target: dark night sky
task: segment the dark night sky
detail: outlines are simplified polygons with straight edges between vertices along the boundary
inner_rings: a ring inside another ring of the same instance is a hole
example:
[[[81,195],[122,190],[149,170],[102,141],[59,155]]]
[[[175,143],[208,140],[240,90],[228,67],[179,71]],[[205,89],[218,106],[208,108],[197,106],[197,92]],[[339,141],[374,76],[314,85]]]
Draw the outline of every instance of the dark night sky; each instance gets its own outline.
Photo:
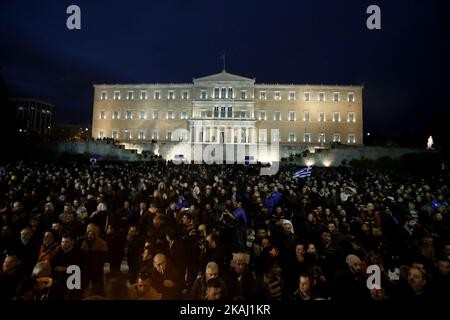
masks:
[[[366,128],[389,134],[396,134],[409,123],[411,128],[420,127],[432,114],[450,109],[450,62],[449,1],[417,1],[405,0],[361,1],[241,0],[131,0],[125,1],[81,0],[18,0],[0,2],[0,64],[2,76],[12,94],[42,99],[56,104],[56,123],[90,123],[93,91],[92,83],[164,83],[191,82],[192,78],[220,72],[222,68],[220,55],[225,52],[227,59],[227,71],[256,79],[256,83],[365,84],[364,119]],[[82,14],[82,30],[70,32],[66,27],[66,7],[72,4],[80,5]],[[371,31],[366,28],[366,7],[371,4],[380,5],[382,15],[382,30]]]

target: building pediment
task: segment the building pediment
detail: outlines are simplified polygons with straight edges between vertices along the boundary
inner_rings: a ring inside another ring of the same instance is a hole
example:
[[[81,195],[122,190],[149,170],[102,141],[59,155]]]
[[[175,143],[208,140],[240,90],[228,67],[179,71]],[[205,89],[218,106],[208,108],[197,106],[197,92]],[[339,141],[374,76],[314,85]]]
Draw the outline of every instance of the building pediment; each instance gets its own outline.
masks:
[[[253,79],[233,74],[229,73],[224,70],[222,72],[215,74],[203,77],[198,78],[194,78],[194,84],[198,82],[249,82],[254,83],[255,79]]]

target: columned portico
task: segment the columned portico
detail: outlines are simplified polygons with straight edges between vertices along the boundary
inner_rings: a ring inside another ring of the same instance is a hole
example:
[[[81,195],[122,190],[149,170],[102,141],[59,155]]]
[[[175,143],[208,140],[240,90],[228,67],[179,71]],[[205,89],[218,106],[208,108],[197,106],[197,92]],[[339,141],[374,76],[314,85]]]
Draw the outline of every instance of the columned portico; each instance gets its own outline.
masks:
[[[244,144],[257,143],[255,122],[254,120],[242,121],[212,120],[203,120],[190,120],[190,123],[189,127],[191,131],[189,135],[193,139],[191,143],[211,143],[234,144]]]

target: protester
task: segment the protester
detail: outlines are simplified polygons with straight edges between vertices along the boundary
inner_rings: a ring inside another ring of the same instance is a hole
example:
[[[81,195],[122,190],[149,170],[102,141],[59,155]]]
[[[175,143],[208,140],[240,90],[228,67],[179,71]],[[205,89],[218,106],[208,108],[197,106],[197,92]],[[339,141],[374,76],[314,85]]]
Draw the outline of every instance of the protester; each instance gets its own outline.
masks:
[[[0,291],[3,300],[37,298],[74,299],[107,295],[102,288],[124,273],[135,299],[203,299],[207,298],[236,299],[293,299],[305,301],[319,299],[338,301],[399,300],[406,296],[414,300],[443,299],[449,296],[448,285],[450,247],[449,176],[444,171],[438,176],[420,176],[416,174],[347,167],[313,168],[310,178],[294,179],[293,174],[299,167],[283,163],[278,173],[272,176],[259,176],[260,166],[188,164],[178,165],[157,158],[144,162],[99,162],[94,166],[87,162],[19,162],[6,165],[4,175],[0,177],[0,255],[3,262]],[[71,264],[81,267],[82,290],[72,295],[59,285],[68,278],[62,272]],[[38,261],[41,272],[45,267],[43,263],[50,263],[50,274],[42,277],[48,280],[39,294],[30,290],[35,280],[31,272]],[[366,282],[369,275],[366,271],[369,265],[378,265],[381,275],[381,289],[368,288]],[[218,273],[218,280],[208,284],[211,273]],[[211,263],[215,263],[218,272],[211,272]],[[110,261],[110,271],[103,266]]]

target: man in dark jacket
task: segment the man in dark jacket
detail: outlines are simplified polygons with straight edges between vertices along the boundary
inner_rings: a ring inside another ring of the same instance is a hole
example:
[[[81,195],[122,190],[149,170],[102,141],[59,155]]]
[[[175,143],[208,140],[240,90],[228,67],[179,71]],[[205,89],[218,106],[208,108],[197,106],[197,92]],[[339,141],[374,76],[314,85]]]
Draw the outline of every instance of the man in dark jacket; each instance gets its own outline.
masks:
[[[150,276],[152,285],[157,292],[162,294],[162,300],[177,300],[182,298],[181,292],[184,286],[183,279],[179,277],[179,273],[175,272],[172,266],[167,263],[166,257],[162,254],[156,254],[153,260],[153,269]]]
[[[82,289],[76,289],[68,290],[67,285],[67,279],[71,275],[67,273],[67,268],[70,266],[79,266],[82,273],[83,268],[82,263],[82,254],[80,249],[75,246],[75,240],[73,234],[63,234],[61,242],[61,249],[55,256],[52,262],[53,271],[54,275],[56,296],[58,299],[71,300],[82,299]]]

